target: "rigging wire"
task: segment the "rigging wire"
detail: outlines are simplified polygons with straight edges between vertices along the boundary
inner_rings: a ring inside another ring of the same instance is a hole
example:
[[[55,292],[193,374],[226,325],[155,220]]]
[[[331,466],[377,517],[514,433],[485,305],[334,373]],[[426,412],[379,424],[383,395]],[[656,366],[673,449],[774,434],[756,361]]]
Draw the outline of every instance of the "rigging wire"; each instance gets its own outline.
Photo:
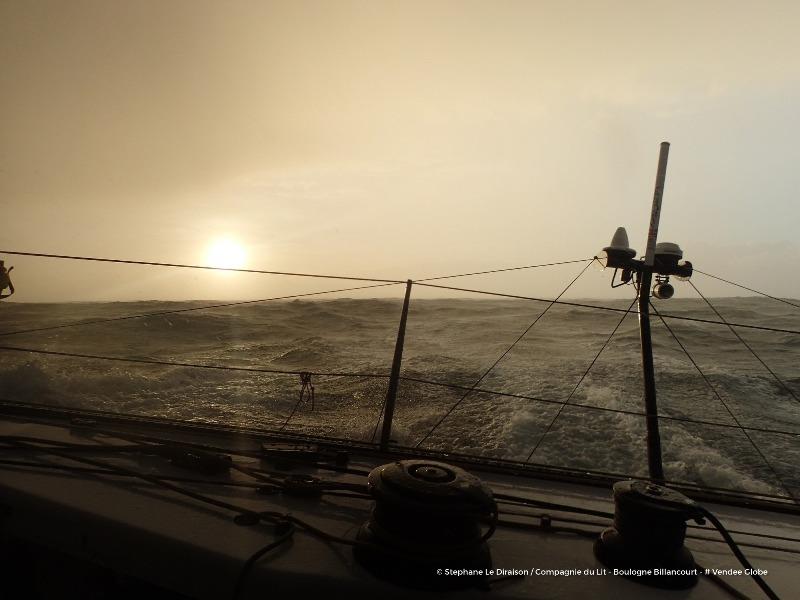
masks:
[[[101,319],[19,330],[0,332],[0,337],[14,335],[67,328],[143,318],[220,308],[253,304],[270,301],[291,299],[328,294],[353,291],[397,285],[399,283],[381,283],[374,285],[362,286],[282,296],[255,300],[241,301],[162,311]],[[479,272],[426,278],[418,281],[429,281],[490,273],[528,269],[581,262],[588,259],[557,262]]]
[[[143,261],[67,255],[0,250],[0,254],[74,260],[124,264],[131,264],[207,270],[276,275],[357,281],[389,283],[407,283],[404,281],[386,279],[361,277],[303,273],[238,268],[218,267],[199,265]]]
[[[761,295],[766,297],[795,307],[800,308],[800,305],[778,297],[756,290],[735,282],[707,273],[696,268],[692,268],[694,273],[699,273],[706,276],[735,286]]]
[[[471,389],[465,392],[461,397],[434,425],[429,432],[422,437],[414,446],[417,448],[430,437],[430,436],[441,424],[467,397],[477,386],[508,354],[525,336],[549,310],[571,287],[585,272],[595,259],[593,258],[587,263],[575,277],[562,291],[535,319],[518,337],[495,361],[480,377],[471,387]]]
[[[406,281],[377,279],[296,273],[289,273],[239,269],[231,269],[190,265],[145,262],[45,254],[16,252],[0,250],[0,253],[85,260],[193,268],[260,273],[281,274],[286,275],[384,282],[378,285],[349,288],[257,300],[245,301],[166,311],[121,317],[85,322],[8,332],[0,332],[0,336],[18,334],[113,321],[199,310],[276,300],[348,291],[408,283]],[[440,285],[428,283],[429,281],[488,273],[550,266],[584,261],[575,260],[495,270],[429,278],[414,280],[415,284],[428,287],[509,298],[519,299],[614,312],[623,312],[624,309],[533,297]],[[800,331],[778,328],[716,321],[668,314],[663,314],[665,318],[731,326],[800,335]],[[598,260],[594,257],[586,260]]]
[[[795,401],[800,402],[800,400],[796,395],[758,355],[753,349],[725,319],[721,314],[698,289],[690,279],[689,282],[692,287],[724,324],[726,324],[730,330],[736,337],[775,379],[792,397]]]
[[[540,446],[556,421],[570,401],[605,349],[624,321],[628,317],[628,312],[625,312],[605,341],[579,380],[570,393],[566,400],[560,407],[546,428],[525,460],[526,463],[530,461],[532,457]],[[635,297],[628,308],[629,311],[639,298]]]
[[[234,302],[185,308],[124,316],[62,324],[50,326],[4,332],[0,332],[0,337],[14,335],[88,325],[99,324],[118,321],[159,316],[212,309],[252,304],[280,300],[284,300],[335,293],[398,285],[394,283],[383,283],[373,285],[352,287],[339,289],[305,293],[260,299]]]
[[[790,489],[782,479],[752,438],[744,428],[729,406],[728,405],[684,345],[679,339],[676,334],[661,316],[658,310],[654,304],[650,302],[651,307],[676,342],[725,409],[756,451],[773,475],[778,483],[783,487],[790,499],[796,500]]]
[[[482,271],[451,275],[424,278],[420,279],[414,280],[415,283],[471,276],[521,270],[545,267],[569,264],[580,263],[590,260],[596,259],[598,257],[594,257],[591,259],[588,258],[584,259],[564,261],[540,264],[509,268],[504,268]]]
[[[223,269],[212,267],[205,267],[194,265],[184,265],[165,263],[147,263],[136,261],[125,261],[113,259],[105,259],[86,257],[78,257],[59,255],[51,255],[5,251],[9,254],[14,254],[85,260],[94,260],[104,262],[115,262],[164,266],[211,269],[287,275],[363,280],[372,281],[380,281],[389,282],[373,286],[363,286],[355,288],[347,288],[343,290],[336,290],[276,298],[223,304],[209,307],[197,307],[186,309],[141,315],[135,315],[104,320],[63,325],[68,327],[79,325],[88,324],[148,316],[154,316],[158,314],[166,314],[174,312],[181,312],[241,304],[255,303],[270,300],[338,292],[375,287],[380,287],[386,285],[397,285],[403,281],[385,280],[319,275],[249,270],[247,269]],[[692,321],[721,324],[726,324],[735,335],[736,333],[732,328],[733,326],[744,327],[773,331],[779,331],[787,333],[800,333],[795,331],[745,325],[733,323],[728,323],[714,308],[714,311],[722,321],[721,323],[702,319],[694,319],[686,317],[681,317],[673,315],[659,315],[663,322],[665,317]],[[572,263],[581,261],[564,261],[557,263],[550,263],[505,269],[499,269],[487,271],[429,278],[419,281],[426,281],[481,274],[549,266]],[[251,371],[255,370],[265,372],[288,374],[302,374],[299,372],[292,372],[262,369],[254,369],[238,367],[225,367],[210,365],[200,365],[184,363],[169,363],[161,362],[155,364],[165,364],[179,366],[184,366],[206,368],[221,368],[233,370],[246,370]],[[82,355],[44,351],[39,351],[46,354],[56,354],[89,358],[97,358],[111,360],[122,360],[134,362],[146,362],[140,359],[123,359],[108,357],[101,357],[89,355]],[[576,303],[558,302],[560,295],[544,310],[543,314],[555,303],[580,306],[591,308],[606,310],[613,310],[619,312],[625,312],[624,318],[630,310],[624,311],[602,307],[587,305],[580,305]],[[774,373],[737,334],[737,336],[745,345],[778,381],[797,400],[795,395]],[[327,375],[336,376],[377,377],[387,377],[387,375],[364,374],[348,373],[327,373]],[[796,433],[762,429],[756,428],[745,428],[739,427],[743,432],[746,430],[761,431],[793,435],[797,435]],[[724,424],[683,419],[671,418],[674,420],[683,420],[687,422],[700,423],[705,423],[711,425],[728,426]],[[739,286],[749,290],[777,300],[785,302],[783,300],[744,286]],[[35,350],[6,347],[0,347],[0,349],[13,350],[19,350],[35,352]],[[704,274],[721,280],[734,285],[740,285],[706,273],[700,272]],[[0,333],[0,335],[7,335],[27,332],[31,330],[16,332],[8,332]],[[582,405],[575,405],[573,406],[594,409],[598,409],[601,407],[593,407]],[[559,414],[569,400],[566,402],[551,401],[562,405]],[[630,414],[640,414],[629,411],[625,411],[613,410],[613,412],[620,412]],[[467,388],[467,395],[475,389],[475,385],[471,388]],[[427,284],[431,287],[441,287],[447,289],[460,289],[458,288],[449,288]],[[490,292],[480,292],[476,290],[463,290],[479,293],[488,293]],[[42,329],[60,328],[60,326],[41,328]],[[509,295],[490,293],[491,295],[505,296]],[[545,300],[534,298],[527,298],[532,300],[545,301]],[[437,382],[427,382],[436,385],[443,385]],[[547,400],[531,398],[532,400],[541,401]],[[711,306],[707,299],[704,297],[702,298]],[[447,385],[447,387],[462,387],[460,386],[451,386]],[[489,393],[500,393],[498,392],[486,391]],[[787,301],[786,303],[797,306]],[[419,285],[426,285],[423,282]],[[661,417],[669,419],[671,417]],[[695,286],[695,290],[699,292]]]
[[[535,297],[503,293],[426,283],[421,283],[414,281],[415,285],[448,290],[457,291],[515,299],[527,300],[531,301],[549,303],[575,307],[599,310],[610,312],[629,312],[635,314],[637,312],[624,309],[573,302],[557,300],[557,301]],[[720,321],[668,314],[664,313],[663,316],[665,318],[711,324],[722,325],[767,331],[800,335],[800,330],[794,330]]]

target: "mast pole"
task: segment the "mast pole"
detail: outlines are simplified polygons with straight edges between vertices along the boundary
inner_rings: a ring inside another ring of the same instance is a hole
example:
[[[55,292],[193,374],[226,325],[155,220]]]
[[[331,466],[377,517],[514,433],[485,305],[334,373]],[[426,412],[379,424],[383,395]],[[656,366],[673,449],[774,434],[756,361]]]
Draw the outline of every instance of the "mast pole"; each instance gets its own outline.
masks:
[[[655,252],[670,143],[662,141],[660,150],[646,251],[643,265],[638,274],[638,308],[644,388],[647,435],[647,448],[649,475],[652,480],[663,483],[664,478],[658,417],[649,312],[649,304]]]

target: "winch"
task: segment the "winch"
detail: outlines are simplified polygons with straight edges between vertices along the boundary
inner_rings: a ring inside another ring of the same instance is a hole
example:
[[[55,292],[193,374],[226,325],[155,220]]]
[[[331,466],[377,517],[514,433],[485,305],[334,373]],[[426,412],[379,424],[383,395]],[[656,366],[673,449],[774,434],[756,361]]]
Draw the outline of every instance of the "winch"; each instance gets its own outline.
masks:
[[[699,505],[689,498],[674,490],[644,481],[620,481],[613,486],[615,513],[613,526],[603,531],[594,546],[595,555],[607,567],[634,572],[630,579],[650,586],[671,589],[685,589],[697,584],[697,566],[691,553],[684,545],[687,519],[702,522],[703,514]]]
[[[425,589],[451,589],[483,585],[486,580],[486,572],[492,565],[490,553],[486,540],[492,535],[497,517],[497,508],[490,489],[477,477],[455,466],[429,460],[404,460],[381,466],[373,470],[368,477],[368,490],[376,501],[371,516],[360,530],[357,538],[363,543],[353,549],[358,561],[376,576],[407,586]],[[449,577],[445,574],[456,570],[474,572],[474,576]],[[484,532],[481,523],[488,523],[488,529]]]

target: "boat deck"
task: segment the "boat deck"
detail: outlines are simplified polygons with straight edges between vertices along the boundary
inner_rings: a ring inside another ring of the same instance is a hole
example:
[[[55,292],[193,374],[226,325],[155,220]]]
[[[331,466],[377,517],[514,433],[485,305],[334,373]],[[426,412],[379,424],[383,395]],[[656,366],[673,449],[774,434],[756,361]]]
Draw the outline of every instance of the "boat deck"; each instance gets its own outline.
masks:
[[[135,453],[115,453],[108,447],[129,445],[136,435],[164,436],[163,427],[152,431],[145,423],[129,424],[30,422],[19,416],[0,417],[0,434],[3,440],[21,440],[24,447],[5,448],[5,461],[0,467],[0,494],[5,538],[39,550],[38,583],[25,583],[36,588],[39,597],[70,597],[79,590],[85,594],[97,585],[87,573],[113,574],[117,582],[129,578],[158,590],[150,597],[231,598],[243,566],[251,555],[277,537],[272,524],[239,525],[234,522],[235,513],[134,477],[90,471],[94,466],[65,457],[63,453],[165,479],[184,489],[256,512],[271,511],[290,514],[329,534],[351,539],[369,516],[373,502],[344,494],[315,497],[257,493],[253,475],[231,469],[229,474],[208,475],[180,468],[160,457]],[[704,575],[693,589],[681,591],[662,590],[606,573],[593,552],[593,540],[611,521],[602,517],[531,506],[501,504],[499,527],[489,541],[494,569],[502,576],[519,569],[523,575],[490,583],[492,598],[578,599],[619,598],[731,598],[731,593]],[[322,594],[348,598],[460,597],[486,598],[486,590],[471,588],[452,593],[412,590],[376,578],[355,561],[351,547],[325,540],[300,528],[291,540],[261,557],[243,583],[241,598],[287,597],[291,594]],[[728,528],[753,566],[767,571],[763,578],[781,598],[793,598],[800,579],[798,568],[799,543],[765,536],[800,539],[800,515],[704,503]],[[610,489],[471,469],[496,493],[611,513],[614,509]],[[215,436],[207,430],[176,432],[172,440],[229,449],[239,467],[277,474],[306,473],[337,484],[364,484],[364,475],[320,468],[307,462],[279,464],[259,457],[262,441],[254,436]],[[708,525],[689,528],[687,542],[698,564],[709,569],[744,569],[717,532]],[[723,575],[722,580],[753,599],[765,595],[748,575]],[[350,453],[347,469],[368,471],[393,459],[360,453]],[[96,445],[98,451],[70,449],[55,455],[30,448],[45,444]],[[83,471],[64,471],[63,466],[87,469]],[[13,460],[42,466],[10,464]],[[550,516],[551,528],[541,519]]]

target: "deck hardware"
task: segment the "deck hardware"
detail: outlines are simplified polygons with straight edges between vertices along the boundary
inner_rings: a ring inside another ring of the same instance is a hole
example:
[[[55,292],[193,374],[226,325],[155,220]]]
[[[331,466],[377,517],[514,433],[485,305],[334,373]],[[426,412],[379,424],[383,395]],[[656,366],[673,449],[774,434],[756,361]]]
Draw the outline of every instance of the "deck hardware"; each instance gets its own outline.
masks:
[[[358,539],[368,544],[354,548],[356,560],[376,576],[407,587],[440,590],[486,586],[487,571],[492,565],[490,551],[486,540],[491,536],[497,516],[497,508],[491,490],[477,477],[457,467],[430,460],[404,460],[381,466],[373,470],[368,477],[368,491],[376,501],[369,520],[359,530]],[[466,576],[446,576],[446,570],[467,570]],[[481,524],[486,521],[493,523],[484,534]]]
[[[637,582],[653,587],[669,589],[686,589],[696,585],[698,568],[691,553],[684,545],[687,519],[699,522],[702,518],[701,507],[692,500],[674,490],[641,481],[620,481],[613,486],[615,513],[613,526],[603,531],[594,546],[595,555],[607,567],[620,570],[631,575],[623,575]]]
[[[645,257],[635,260],[636,251],[630,247],[626,230],[622,227],[617,228],[609,246],[605,247],[598,258],[602,265],[614,269],[611,284],[614,288],[633,283],[637,291],[646,420],[648,466],[650,479],[662,484],[665,480],[663,468],[658,416],[649,314],[651,296],[665,301],[674,295],[674,288],[669,282],[669,276],[675,276],[680,279],[687,279],[691,277],[693,270],[691,262],[682,260],[683,252],[677,243],[666,242],[656,243],[657,238],[670,143],[661,142]],[[615,283],[619,269],[621,283]],[[655,285],[651,287],[655,275]]]

